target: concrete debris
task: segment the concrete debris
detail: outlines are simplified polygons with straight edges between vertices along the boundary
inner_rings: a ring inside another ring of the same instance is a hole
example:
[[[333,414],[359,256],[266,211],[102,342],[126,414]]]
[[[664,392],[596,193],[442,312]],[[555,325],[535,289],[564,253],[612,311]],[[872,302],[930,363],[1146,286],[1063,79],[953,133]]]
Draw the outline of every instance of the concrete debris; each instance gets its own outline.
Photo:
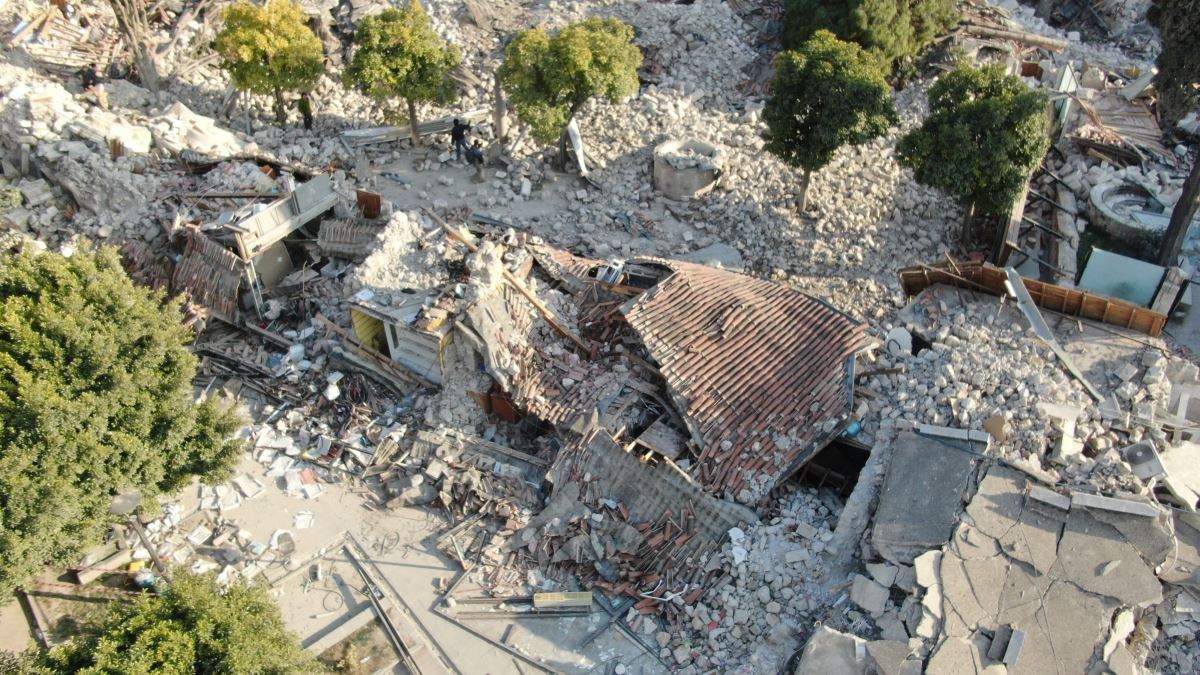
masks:
[[[949,440],[935,439],[903,431],[893,445],[892,456],[875,517],[872,542],[884,557],[893,562],[911,563],[915,554],[948,540],[962,504],[962,495],[973,466],[973,458],[968,445]]]
[[[805,646],[799,664],[799,668],[794,672],[798,675],[824,675],[834,673],[841,675],[866,675],[866,665],[857,656],[858,648],[863,642],[861,638],[843,633],[821,625],[812,635]]]
[[[873,616],[881,614],[885,607],[888,597],[888,588],[862,575],[855,575],[851,591],[851,600],[857,605],[861,607]]]
[[[229,482],[165,498],[159,517],[121,527],[75,571],[84,584],[114,568],[179,566],[216,573],[221,583],[262,576],[288,602],[327,595],[336,545],[313,541],[329,527],[376,538],[367,557],[414,553],[447,568],[436,609],[493,658],[496,648],[532,667],[582,673],[612,659],[614,672],[782,672],[791,661],[796,673],[1191,673],[1200,668],[1200,462],[1200,370],[1190,356],[1200,345],[1184,314],[1192,303],[1185,283],[1200,262],[1200,229],[1186,239],[1181,259],[1135,289],[1164,288],[1145,304],[1074,288],[1080,254],[1098,227],[1129,257],[1155,242],[1182,190],[1191,137],[1163,137],[1151,81],[1160,38],[1142,27],[1148,2],[973,5],[947,42],[971,58],[1001,59],[1032,87],[1052,92],[1055,150],[1029,180],[1027,200],[988,237],[1004,245],[967,259],[957,204],[898,166],[895,143],[924,119],[935,69],[916,74],[893,97],[899,120],[881,139],[839,149],[811,183],[808,211],[798,212],[800,173],[764,151],[762,114],[783,12],[777,3],[707,0],[685,3],[606,2],[602,12],[630,23],[645,57],[637,94],[619,103],[589,100],[570,122],[567,171],[502,108],[492,78],[512,31],[595,15],[595,2],[425,2],[434,30],[461,47],[460,110],[419,104],[419,142],[383,116],[376,102],[339,84],[350,35],[381,4],[356,0],[310,10],[331,67],[313,87],[314,127],[272,126],[269,97],[220,93],[226,76],[201,54],[214,29],[191,2],[164,2],[150,22],[176,78],[161,92],[115,77],[86,92],[71,73],[93,61],[119,75],[117,30],[104,2],[50,10],[23,0],[0,12],[13,29],[0,71],[0,241],[5,249],[75,251],[90,241],[117,244],[135,281],[180,296],[199,362],[196,397],[244,407],[246,457]],[[457,161],[447,133],[454,118],[470,120],[487,160],[478,171]],[[588,625],[577,651],[566,645],[580,618]],[[1132,265],[1101,251],[1091,265]],[[420,522],[420,537],[393,524]]]

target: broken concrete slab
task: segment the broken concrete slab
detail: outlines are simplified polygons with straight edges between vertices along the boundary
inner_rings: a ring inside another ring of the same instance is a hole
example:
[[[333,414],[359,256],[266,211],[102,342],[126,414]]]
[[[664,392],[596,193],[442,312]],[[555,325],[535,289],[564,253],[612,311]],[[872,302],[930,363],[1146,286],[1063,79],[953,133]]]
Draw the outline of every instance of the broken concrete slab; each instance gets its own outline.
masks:
[[[1026,632],[1018,661],[1008,667],[1008,675],[1043,675],[1047,673],[1086,673],[1097,645],[1108,629],[1113,603],[1081,590],[1073,584],[1053,581],[1049,577],[1032,575],[1020,565],[1012,565],[1006,584],[1002,601],[1004,609],[998,618],[999,624],[1011,624]]]
[[[1102,510],[1088,511],[1092,517],[1116,529],[1142,556],[1152,566],[1161,565],[1172,555],[1176,547],[1176,537],[1167,527],[1167,518],[1166,514],[1154,519],[1147,519],[1140,516]]]
[[[944,556],[941,568],[944,622],[944,630],[947,635],[965,638],[978,629],[992,629],[996,624],[996,618],[1000,612],[1000,602],[1009,565],[1008,560],[1002,556],[965,560],[952,553],[948,553]]]
[[[914,569],[917,583],[924,588],[934,587],[940,584],[940,570],[943,554],[942,550],[930,550],[914,559]]]
[[[1066,511],[1070,509],[1071,503],[1070,497],[1037,485],[1033,485],[1030,489],[1028,497],[1061,510]]]
[[[995,538],[1000,548],[1011,557],[1031,565],[1041,573],[1047,572],[1056,558],[1062,522],[1030,508],[1024,493],[1027,480],[1021,473],[1004,467],[995,466],[990,469],[966,509],[965,518],[973,522],[978,531]],[[1057,494],[1035,485],[1030,494],[1036,491],[1041,498],[1061,505],[1066,498],[1058,499],[1049,495]],[[964,558],[986,557],[986,548],[975,555],[967,555],[971,547],[963,546],[956,538],[956,548]]]
[[[906,640],[898,641],[885,639],[866,642],[867,665],[880,675],[919,675],[921,671],[921,660],[910,649]]]
[[[873,615],[879,615],[884,609],[889,595],[887,587],[883,586],[867,577],[857,573],[854,578],[851,589],[851,601]]]
[[[1176,511],[1172,513],[1176,545],[1176,550],[1159,574],[1160,579],[1168,583],[1184,586],[1193,590],[1200,590],[1200,518],[1197,514]]]
[[[875,621],[880,630],[881,637],[885,640],[890,640],[905,641],[909,639],[910,635],[903,622],[899,617],[896,611],[892,610],[884,613]]]
[[[895,566],[884,563],[866,563],[865,567],[870,574],[877,582],[885,587],[891,587],[895,582],[899,569]]]
[[[947,638],[940,643],[932,654],[925,670],[926,675],[1001,675],[1005,672],[1003,666],[991,663],[986,656],[986,638],[977,635],[974,639],[960,638]]]
[[[893,586],[907,592],[911,592],[915,590],[917,586],[915,572],[911,566],[905,565],[898,565],[896,577]]]
[[[1032,508],[1027,505],[1014,525],[999,541],[1001,549],[1012,558],[1028,564],[1040,573],[1047,573],[1057,558],[1059,549],[1059,544],[1067,513],[1062,513],[1058,518]]]
[[[1072,583],[1085,590],[1114,599],[1128,606],[1146,606],[1162,601],[1162,585],[1136,549],[1113,527],[1096,519],[1085,509],[1073,509],[1060,542],[1058,560],[1049,572],[1051,577]]]
[[[865,663],[857,659],[858,644],[865,642],[861,638],[834,630],[825,626],[821,626],[816,629],[803,650],[795,675],[865,675]]]
[[[1156,517],[1162,513],[1161,509],[1143,501],[1107,497],[1075,491],[1071,495],[1072,507],[1081,507],[1114,511],[1147,517]]]
[[[984,534],[964,521],[956,529],[948,549],[963,559],[994,557],[1000,553],[1000,546],[994,538]]]
[[[948,541],[962,507],[962,496],[974,467],[974,456],[959,448],[953,440],[924,438],[910,432],[901,432],[893,444],[893,452],[876,513],[872,541],[882,556],[892,562],[908,563],[922,551],[943,545]]]
[[[1021,473],[1004,467],[992,466],[980,483],[978,489],[966,508],[966,519],[983,533],[994,538],[1001,538],[1011,529],[1012,525],[1020,516],[1024,506],[1023,488],[1025,483]]]

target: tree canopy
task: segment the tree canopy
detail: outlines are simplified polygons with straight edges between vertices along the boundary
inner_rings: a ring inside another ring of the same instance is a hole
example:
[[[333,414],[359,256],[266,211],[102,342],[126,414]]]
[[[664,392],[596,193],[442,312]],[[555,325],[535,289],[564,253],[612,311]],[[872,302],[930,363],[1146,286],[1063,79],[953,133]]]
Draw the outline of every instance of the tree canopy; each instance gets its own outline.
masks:
[[[782,52],[776,59],[772,95],[762,112],[767,128],[764,135],[766,149],[790,165],[804,169],[804,186],[801,199],[803,211],[809,175],[829,164],[836,150],[845,144],[858,144],[882,135],[896,122],[896,115],[887,83],[875,60],[858,45],[838,40],[830,31],[817,32],[797,50]]]
[[[325,68],[322,43],[305,22],[305,16],[300,6],[289,0],[270,0],[264,7],[242,0],[225,8],[222,13],[224,25],[216,37],[215,50],[221,58],[222,68],[228,71],[235,87],[253,93],[274,95],[277,120],[282,124],[286,119],[282,91],[304,91],[313,88]]]
[[[959,20],[954,0],[785,0],[785,11],[783,36],[785,48],[796,48],[810,38],[819,30],[829,30],[841,39],[856,42],[869,51],[889,72],[896,63],[916,57],[934,38],[949,31]]]
[[[913,169],[918,182],[941,189],[955,197],[966,209],[973,205],[979,212],[997,215],[1007,213],[1049,148],[1047,100],[1044,92],[1032,90],[1019,78],[1005,73],[999,64],[976,69],[963,64],[944,76],[930,88],[928,95],[931,112],[922,125],[902,138],[897,148],[900,164]]]
[[[457,85],[451,74],[460,61],[458,49],[442,40],[432,29],[428,16],[415,0],[405,9],[388,9],[362,20],[355,35],[356,50],[345,75],[345,81],[382,104],[395,96],[404,99],[408,103],[413,137],[417,138],[416,102],[450,103],[457,97]]]
[[[1161,107],[1170,119],[1178,121],[1194,109],[1200,99],[1200,38],[1200,0],[1156,0],[1149,13],[1150,20],[1162,31],[1163,47],[1157,61],[1159,71],[1155,81]]]
[[[229,438],[239,424],[235,416],[211,403],[193,404],[191,384],[197,361],[182,345],[191,337],[181,324],[178,301],[165,302],[162,293],[135,286],[122,269],[113,249],[83,250],[68,258],[52,253],[7,255],[0,257],[0,420],[0,560],[0,592],[8,593],[48,562],[74,562],[82,547],[100,541],[113,494],[134,487],[147,496],[177,489],[199,476],[218,481],[230,476],[240,450]]]
[[[642,62],[642,53],[632,42],[634,35],[632,28],[617,19],[593,17],[571,24],[552,36],[541,26],[520,32],[507,46],[499,75],[519,118],[531,127],[534,138],[544,143],[551,143],[558,139],[572,118],[592,96],[602,96],[614,102],[636,94],[639,85],[637,70]]]
[[[132,601],[111,602],[101,619],[81,636],[49,651],[25,655],[26,672],[39,675],[78,673],[82,675],[190,675],[194,673],[236,673],[240,675],[278,675],[320,672],[320,665],[302,649],[296,636],[286,629],[279,610],[262,584],[236,583],[222,593],[211,576],[180,572],[171,579],[160,596],[144,595]]]

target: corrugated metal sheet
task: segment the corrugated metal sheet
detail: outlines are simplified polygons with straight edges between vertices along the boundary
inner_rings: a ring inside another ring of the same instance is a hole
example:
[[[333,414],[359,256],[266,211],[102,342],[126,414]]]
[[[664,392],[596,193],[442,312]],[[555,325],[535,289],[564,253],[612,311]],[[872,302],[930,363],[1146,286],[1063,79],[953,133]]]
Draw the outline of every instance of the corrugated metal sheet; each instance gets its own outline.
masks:
[[[236,318],[237,311],[238,291],[242,277],[243,265],[237,255],[198,231],[191,231],[182,259],[176,267],[172,280],[172,290],[176,293],[187,292],[192,302],[207,308],[216,315],[229,319]]]
[[[371,223],[357,223],[353,221],[332,221],[323,223],[318,233],[318,245],[322,252],[329,255],[352,258],[362,257],[368,255],[374,247],[382,230],[381,226]]]
[[[715,491],[746,500],[756,500],[838,434],[852,410],[853,355],[872,344],[864,325],[817,299],[782,284],[691,263],[637,259],[668,265],[674,273],[622,307],[622,312],[654,358],[701,454],[690,470],[695,480]]]

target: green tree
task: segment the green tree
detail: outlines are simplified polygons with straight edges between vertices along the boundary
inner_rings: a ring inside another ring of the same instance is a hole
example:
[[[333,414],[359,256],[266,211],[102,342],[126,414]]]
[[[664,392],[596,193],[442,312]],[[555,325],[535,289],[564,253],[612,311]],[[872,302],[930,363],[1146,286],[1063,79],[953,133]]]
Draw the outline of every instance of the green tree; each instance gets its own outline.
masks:
[[[407,9],[388,9],[361,22],[355,36],[356,51],[345,73],[345,81],[381,104],[394,97],[403,98],[407,104],[413,144],[419,143],[416,103],[420,102],[451,103],[457,96],[457,85],[451,74],[460,62],[459,50],[441,39],[431,28],[429,17],[415,0]]]
[[[977,69],[963,64],[944,76],[930,88],[928,95],[931,112],[922,125],[902,138],[896,149],[900,165],[913,169],[918,182],[941,189],[956,198],[966,211],[965,231],[975,213],[1002,215],[1008,212],[1049,148],[1047,98],[1043,92],[1031,90],[1020,78],[1005,74],[1003,66],[996,64]]]
[[[795,48],[809,39],[819,30],[829,30],[841,39],[856,42],[872,53],[889,72],[893,66],[916,57],[936,37],[947,32],[957,24],[959,16],[953,0],[785,0],[785,11],[783,37],[786,48]]]
[[[211,575],[178,574],[166,585],[160,596],[144,595],[132,601],[118,601],[110,604],[101,620],[84,635],[47,652],[30,653],[25,656],[26,670],[38,674],[78,673],[82,675],[189,675],[195,673],[228,673],[262,675],[321,672],[321,666],[302,649],[296,636],[286,629],[279,610],[262,584],[235,583],[222,593]]]
[[[1200,41],[1200,0],[1156,0],[1149,13],[1150,21],[1161,30],[1163,44],[1162,50],[1157,60],[1158,73],[1154,80],[1160,106],[1169,119],[1178,121],[1194,109],[1200,99],[1200,49],[1196,48]]]
[[[797,50],[782,52],[776,59],[772,95],[764,109],[766,149],[790,165],[803,170],[799,209],[805,211],[811,175],[828,164],[839,147],[845,144],[859,144],[882,135],[896,122],[896,115],[887,83],[875,60],[856,44],[840,41],[830,31],[817,32]]]
[[[1149,18],[1162,32],[1163,47],[1157,61],[1158,71],[1155,82],[1160,107],[1169,119],[1178,121],[1195,109],[1200,96],[1200,35],[1200,0],[1157,0],[1150,9]],[[1195,215],[1200,208],[1200,160],[1194,164],[1180,197],[1172,211],[1171,219],[1160,250],[1158,262],[1166,267],[1176,265],[1182,246]]]
[[[197,361],[183,346],[190,336],[180,323],[179,302],[165,302],[162,293],[135,286],[122,269],[114,249],[82,250],[69,258],[51,253],[0,256],[0,442],[0,593],[6,594],[47,563],[75,562],[81,548],[99,541],[106,523],[111,498],[119,491],[135,487],[147,496],[178,489],[197,476],[219,481],[229,477],[241,451],[229,437],[237,429],[238,418],[210,402],[194,405],[191,384]]]
[[[291,0],[271,0],[261,7],[244,0],[226,7],[222,13],[224,25],[215,39],[215,50],[221,58],[222,68],[228,71],[236,88],[258,94],[273,94],[277,123],[281,125],[287,122],[283,91],[304,91],[313,88],[325,68],[322,43],[306,24],[303,10]]]
[[[519,118],[530,126],[534,138],[546,144],[559,140],[561,161],[565,161],[565,130],[570,121],[592,96],[602,96],[615,103],[636,93],[639,85],[637,70],[642,62],[642,53],[632,42],[634,35],[632,28],[617,19],[593,17],[567,26],[552,37],[542,26],[520,32],[506,47],[504,60],[498,74]]]

